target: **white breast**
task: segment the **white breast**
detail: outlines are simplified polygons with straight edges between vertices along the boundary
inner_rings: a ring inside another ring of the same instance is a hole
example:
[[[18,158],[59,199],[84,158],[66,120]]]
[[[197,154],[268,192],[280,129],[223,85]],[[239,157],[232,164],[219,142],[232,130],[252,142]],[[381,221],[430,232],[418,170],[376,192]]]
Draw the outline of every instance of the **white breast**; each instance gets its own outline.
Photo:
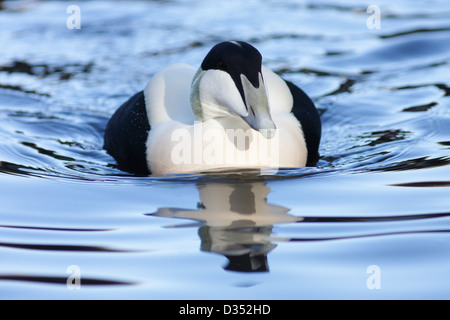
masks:
[[[160,72],[152,79],[144,90],[151,128],[147,144],[147,160],[154,175],[198,172],[221,169],[301,167],[306,165],[307,151],[300,124],[290,112],[293,104],[292,96],[285,82],[268,68],[263,67],[263,74],[268,95],[272,118],[277,127],[275,136],[271,139],[266,139],[258,132],[252,129],[239,117],[228,117],[212,119],[202,122],[196,122],[189,102],[191,83],[195,72],[194,68],[184,65],[175,65]]]

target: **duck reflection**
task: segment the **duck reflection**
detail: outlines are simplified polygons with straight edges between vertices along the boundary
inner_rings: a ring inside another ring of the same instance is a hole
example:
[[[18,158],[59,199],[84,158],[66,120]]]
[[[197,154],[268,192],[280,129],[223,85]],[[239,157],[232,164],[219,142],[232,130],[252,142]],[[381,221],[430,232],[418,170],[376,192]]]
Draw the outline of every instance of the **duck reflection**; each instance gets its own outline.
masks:
[[[270,192],[270,188],[263,182],[240,182],[236,183],[207,183],[197,185],[200,195],[201,202],[198,206],[198,210],[190,210],[171,208],[161,208],[153,215],[162,217],[179,218],[200,221],[198,233],[201,239],[201,251],[218,253],[224,255],[229,261],[224,270],[247,272],[260,272],[269,271],[267,256],[276,246],[271,240],[272,229],[275,224],[296,222],[303,219],[288,214],[290,209],[281,206],[269,204],[266,197]]]

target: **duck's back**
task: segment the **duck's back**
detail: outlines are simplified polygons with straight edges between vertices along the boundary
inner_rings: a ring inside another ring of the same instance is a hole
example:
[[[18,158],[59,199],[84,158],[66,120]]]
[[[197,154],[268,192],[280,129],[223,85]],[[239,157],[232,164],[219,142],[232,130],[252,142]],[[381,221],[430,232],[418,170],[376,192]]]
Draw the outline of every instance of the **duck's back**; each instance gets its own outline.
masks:
[[[152,128],[159,124],[166,122],[175,121],[187,124],[193,124],[195,118],[190,103],[190,95],[192,80],[195,73],[195,69],[189,65],[183,64],[175,64],[164,69],[155,75],[148,83],[144,90],[145,101],[150,123]]]

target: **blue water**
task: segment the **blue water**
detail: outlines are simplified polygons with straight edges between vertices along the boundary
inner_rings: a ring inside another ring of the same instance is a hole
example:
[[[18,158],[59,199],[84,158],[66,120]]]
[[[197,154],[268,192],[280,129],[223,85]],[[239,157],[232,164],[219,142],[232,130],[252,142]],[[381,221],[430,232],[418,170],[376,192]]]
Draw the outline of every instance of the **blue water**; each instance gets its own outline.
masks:
[[[0,273],[0,299],[446,299],[450,298],[450,115],[450,2],[442,0],[428,1],[302,1],[237,1],[176,0],[170,1],[86,1],[78,3],[81,11],[81,30],[66,28],[67,10],[72,1],[6,1],[0,13]],[[198,174],[162,177],[136,177],[118,170],[113,159],[102,148],[104,127],[115,109],[131,95],[142,88],[153,74],[169,64],[182,62],[197,66],[214,43],[231,39],[249,41],[261,51],[266,65],[304,89],[311,96],[322,114],[323,132],[319,164],[314,168],[287,168],[265,178],[248,172],[232,172],[214,175]],[[367,27],[368,5],[378,5],[381,15],[379,30]],[[79,288],[74,276],[82,280]]]

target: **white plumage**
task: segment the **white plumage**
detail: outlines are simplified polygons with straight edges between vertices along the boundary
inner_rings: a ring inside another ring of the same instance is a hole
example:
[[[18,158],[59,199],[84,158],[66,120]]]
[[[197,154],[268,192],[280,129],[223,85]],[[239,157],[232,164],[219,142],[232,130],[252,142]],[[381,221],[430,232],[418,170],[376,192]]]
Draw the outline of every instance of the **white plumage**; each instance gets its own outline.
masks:
[[[259,131],[254,130],[241,118],[236,115],[245,115],[245,108],[238,91],[231,78],[225,72],[217,71],[206,78],[200,79],[210,86],[201,88],[208,93],[201,94],[199,100],[215,98],[214,102],[208,101],[207,111],[215,116],[203,121],[197,121],[189,98],[197,93],[191,91],[196,89],[192,85],[196,69],[188,65],[178,64],[166,68],[154,76],[146,86],[144,92],[151,129],[147,143],[147,160],[154,175],[197,172],[221,169],[301,167],[306,165],[307,150],[300,124],[291,112],[293,104],[293,98],[284,80],[268,68],[263,66],[262,71],[272,119],[276,126],[276,135],[270,139],[265,139]],[[239,136],[241,131],[251,142],[240,148],[238,141],[230,141],[227,135],[227,128]],[[266,153],[271,159],[259,154],[272,146],[278,149]],[[224,107],[226,101],[236,108]],[[223,154],[214,155],[214,151],[223,151]],[[215,141],[217,147],[211,146]],[[183,150],[190,155],[182,154]]]

